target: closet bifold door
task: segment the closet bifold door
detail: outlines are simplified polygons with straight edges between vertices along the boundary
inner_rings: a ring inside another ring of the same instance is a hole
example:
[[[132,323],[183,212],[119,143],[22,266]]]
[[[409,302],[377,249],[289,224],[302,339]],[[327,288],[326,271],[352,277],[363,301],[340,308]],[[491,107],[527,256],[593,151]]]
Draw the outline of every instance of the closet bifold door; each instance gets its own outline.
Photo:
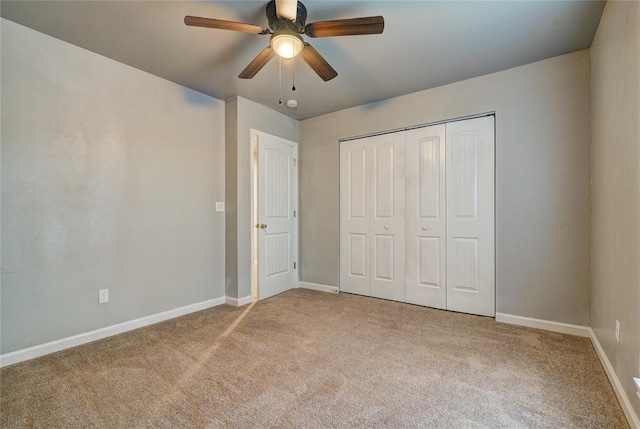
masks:
[[[446,223],[445,124],[408,130],[405,136],[406,164],[406,302],[442,309],[446,309]]]
[[[495,167],[494,116],[446,123],[447,230],[447,309],[455,311],[488,316],[495,316],[495,272],[494,173]]]
[[[340,291],[405,302],[405,212],[405,174],[404,133],[392,133],[383,135],[342,142],[340,146]]]
[[[340,291],[364,295],[370,295],[371,290],[370,259],[371,226],[371,170],[372,164],[370,143],[368,139],[359,139],[340,143]]]
[[[386,299],[405,302],[405,148],[404,133],[397,132],[369,138],[371,146],[372,164],[370,180],[371,184],[371,282],[371,296]]]

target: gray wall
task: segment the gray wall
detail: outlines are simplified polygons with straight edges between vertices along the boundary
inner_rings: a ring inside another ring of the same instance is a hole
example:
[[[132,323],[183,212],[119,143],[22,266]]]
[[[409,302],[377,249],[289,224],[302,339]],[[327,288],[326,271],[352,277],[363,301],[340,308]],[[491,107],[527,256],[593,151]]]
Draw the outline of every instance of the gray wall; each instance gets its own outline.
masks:
[[[215,200],[224,201],[224,104],[220,101],[3,19],[1,31],[2,54],[1,109],[2,240],[1,353],[9,352],[224,295],[224,215],[215,211]],[[98,305],[98,289],[110,288],[110,303]]]
[[[585,50],[489,75],[301,121],[300,127],[301,281],[337,286],[339,277],[339,224],[338,139],[348,137],[486,112],[496,111],[496,264],[497,312],[569,323],[589,325],[590,130],[589,126],[590,100],[589,92],[590,74],[589,51]]]
[[[235,217],[235,231],[227,232],[227,254],[231,257],[236,256],[236,272],[227,272],[227,296],[238,298],[244,298],[251,295],[253,265],[252,264],[251,235],[254,229],[251,213],[251,168],[253,161],[252,144],[250,136],[251,128],[295,142],[299,142],[299,122],[271,109],[241,97],[228,102],[231,110],[235,105],[236,135],[235,140],[227,138],[227,151],[234,150],[233,145],[235,143],[236,162],[227,168],[234,169],[237,182],[235,193],[236,200],[234,209]],[[226,269],[233,269],[233,263],[229,263]],[[226,175],[229,181],[233,176],[230,172]],[[233,194],[233,190],[227,189],[227,195]],[[226,217],[229,221],[229,212]]]
[[[591,252],[592,278],[591,324],[636,411],[640,415],[640,401],[635,394],[632,377],[640,375],[640,134],[640,2],[609,2],[606,6],[591,50],[592,66],[592,248]],[[615,342],[615,320],[619,320],[621,327],[620,343]]]
[[[237,100],[233,99],[226,102],[225,107],[225,260],[226,264],[225,271],[225,294],[229,297],[237,297],[238,268],[237,237],[237,163],[238,156],[237,145]]]

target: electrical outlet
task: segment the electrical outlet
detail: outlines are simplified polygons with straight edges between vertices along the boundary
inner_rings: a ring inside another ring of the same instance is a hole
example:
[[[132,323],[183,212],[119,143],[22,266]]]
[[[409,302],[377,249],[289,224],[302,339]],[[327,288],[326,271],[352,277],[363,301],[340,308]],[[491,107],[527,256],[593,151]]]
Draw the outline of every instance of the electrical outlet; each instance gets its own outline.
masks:
[[[224,212],[225,210],[225,206],[224,202],[216,202],[215,208],[216,210],[216,212]]]
[[[101,289],[103,290],[99,290],[99,304],[106,303],[109,301],[109,289]]]
[[[620,343],[620,323],[617,319],[615,322],[615,336],[616,342]]]

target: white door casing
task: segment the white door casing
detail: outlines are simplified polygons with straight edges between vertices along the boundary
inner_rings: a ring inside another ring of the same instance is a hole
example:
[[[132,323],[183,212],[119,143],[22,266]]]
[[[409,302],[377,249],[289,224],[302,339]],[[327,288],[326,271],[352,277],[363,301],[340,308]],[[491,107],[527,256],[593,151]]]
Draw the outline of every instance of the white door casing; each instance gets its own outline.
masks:
[[[264,133],[258,132],[258,206],[258,295],[261,300],[294,288],[295,276],[294,264],[297,258],[296,233],[296,222],[294,211],[296,211],[297,175],[296,163],[297,155],[297,147],[295,143]]]
[[[406,296],[407,302],[446,310],[446,224],[445,159],[445,124],[431,126],[410,130],[405,133],[406,153]]]
[[[446,123],[447,206],[447,309],[457,311],[488,316],[495,316],[495,267],[494,178],[495,149],[494,136],[494,116]]]

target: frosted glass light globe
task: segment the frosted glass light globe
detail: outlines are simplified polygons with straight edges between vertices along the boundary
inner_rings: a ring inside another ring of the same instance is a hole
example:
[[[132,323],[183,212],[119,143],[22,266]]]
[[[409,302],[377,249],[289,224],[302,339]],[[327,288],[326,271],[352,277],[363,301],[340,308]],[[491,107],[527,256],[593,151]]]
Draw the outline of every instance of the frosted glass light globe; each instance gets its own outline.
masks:
[[[304,46],[302,39],[300,36],[293,34],[283,33],[281,34],[274,34],[271,39],[271,46],[277,54],[283,58],[292,58],[296,56],[300,53]]]

